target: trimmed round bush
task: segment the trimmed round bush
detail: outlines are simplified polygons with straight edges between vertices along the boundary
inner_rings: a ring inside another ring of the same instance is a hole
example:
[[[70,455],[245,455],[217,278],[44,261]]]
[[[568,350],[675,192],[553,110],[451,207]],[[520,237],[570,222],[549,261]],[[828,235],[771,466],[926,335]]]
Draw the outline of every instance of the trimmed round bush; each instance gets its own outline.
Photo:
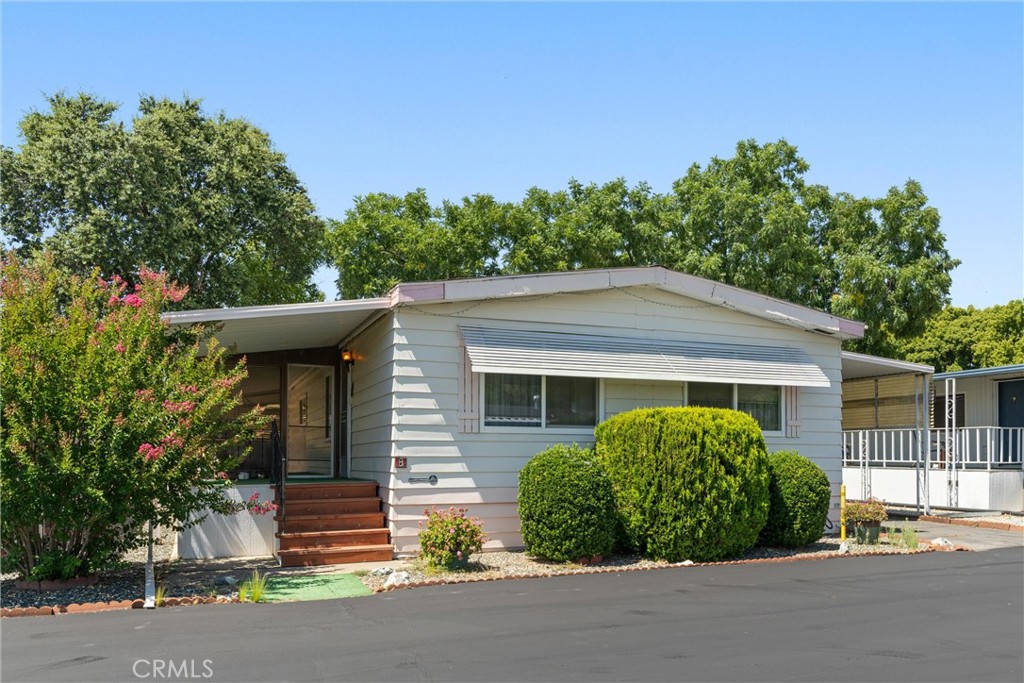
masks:
[[[687,407],[642,409],[622,413],[600,424],[595,431],[597,453],[612,483],[616,509],[625,535],[632,548],[651,559],[709,561],[738,556],[755,544],[768,516],[768,464],[766,446],[758,423],[748,414],[726,409]]]
[[[555,445],[534,456],[521,470],[519,476],[518,506],[524,543],[529,554],[557,561],[572,561],[584,557],[610,554],[615,543],[617,526],[611,484],[593,451],[576,446]]]
[[[760,535],[759,544],[765,546],[800,547],[817,541],[823,533],[831,497],[831,488],[827,475],[818,465],[795,451],[781,451],[769,454],[769,510],[768,519]]]

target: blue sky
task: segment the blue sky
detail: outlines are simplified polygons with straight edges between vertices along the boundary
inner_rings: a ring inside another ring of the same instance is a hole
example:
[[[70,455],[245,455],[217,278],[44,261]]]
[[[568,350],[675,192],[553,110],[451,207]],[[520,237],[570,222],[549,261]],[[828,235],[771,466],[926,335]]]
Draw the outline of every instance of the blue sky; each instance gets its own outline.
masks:
[[[859,195],[878,196],[909,178],[917,179],[941,214],[950,252],[964,262],[954,273],[952,301],[960,306],[1001,304],[1024,293],[1024,11],[1021,4],[518,4],[26,4],[2,3],[2,143],[17,146],[17,121],[54,91],[90,91],[134,109],[140,94],[202,97],[207,111],[245,117],[269,132],[325,217],[342,217],[356,195],[379,191],[402,193],[423,186],[435,202],[480,192],[515,201],[531,186],[560,190],[569,178],[602,183],[620,176],[667,191],[692,163],[731,155],[738,139],[789,139],[811,165],[810,180]],[[322,286],[333,294],[332,276],[324,272]]]

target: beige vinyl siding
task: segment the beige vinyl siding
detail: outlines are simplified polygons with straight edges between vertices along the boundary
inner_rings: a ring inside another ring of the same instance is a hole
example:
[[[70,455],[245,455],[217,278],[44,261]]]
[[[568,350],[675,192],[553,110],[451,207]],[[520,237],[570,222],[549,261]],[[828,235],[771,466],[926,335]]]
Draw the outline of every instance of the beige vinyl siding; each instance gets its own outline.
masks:
[[[391,482],[390,478],[392,447],[394,436],[394,393],[392,333],[393,315],[389,312],[368,328],[347,346],[354,354],[355,362],[350,370],[352,386],[350,426],[351,433],[350,477],[377,481],[385,513],[394,532],[389,506]],[[350,391],[346,385],[342,391]]]
[[[990,377],[968,377],[956,379],[956,394],[964,394],[964,427],[997,426],[998,418],[998,384]],[[934,381],[935,395],[940,397],[945,395],[945,380]]]
[[[588,293],[502,299],[471,304],[403,305],[357,339],[361,360],[356,364],[353,433],[353,475],[377,479],[389,495],[387,510],[396,551],[404,555],[417,550],[418,523],[426,506],[466,505],[472,514],[483,519],[490,549],[522,546],[515,504],[519,468],[537,452],[556,442],[592,444],[592,430],[571,430],[483,427],[480,433],[458,433],[458,328],[460,324],[576,333],[645,336],[692,341],[798,346],[823,369],[832,383],[830,388],[801,388],[801,426],[799,438],[768,437],[769,449],[796,449],[820,463],[837,487],[840,480],[841,417],[839,341],[646,287]],[[642,405],[680,405],[683,391],[677,382],[602,381],[603,411],[608,415]],[[382,442],[388,410],[384,390],[390,388],[391,443]],[[392,471],[391,456],[407,457],[408,470]],[[408,482],[409,477],[425,477],[436,474],[438,484]],[[389,365],[393,380],[389,385],[385,378]],[[369,384],[364,376],[378,380]]]

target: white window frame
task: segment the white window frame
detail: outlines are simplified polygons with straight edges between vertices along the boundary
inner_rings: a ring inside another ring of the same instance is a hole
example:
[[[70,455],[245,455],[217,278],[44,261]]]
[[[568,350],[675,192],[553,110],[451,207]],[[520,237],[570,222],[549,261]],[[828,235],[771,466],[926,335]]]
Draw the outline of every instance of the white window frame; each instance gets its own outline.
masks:
[[[589,426],[569,426],[547,425],[547,375],[541,374],[535,375],[541,377],[541,426],[487,425],[486,404],[486,383],[490,373],[479,373],[480,377],[479,403],[480,425],[480,433],[531,434],[556,434],[593,436],[596,425],[604,421],[605,399],[604,378],[591,378],[597,381],[596,412],[595,425]]]
[[[779,421],[780,429],[776,430],[766,430],[762,428],[762,432],[763,436],[781,437],[785,436],[786,406],[786,394],[785,387],[780,385],[764,385],[767,386],[775,386],[779,391]],[[719,382],[715,384],[732,384],[732,409],[739,410],[738,405],[738,387],[740,383]],[[689,386],[690,382],[683,382],[683,406],[689,406]]]

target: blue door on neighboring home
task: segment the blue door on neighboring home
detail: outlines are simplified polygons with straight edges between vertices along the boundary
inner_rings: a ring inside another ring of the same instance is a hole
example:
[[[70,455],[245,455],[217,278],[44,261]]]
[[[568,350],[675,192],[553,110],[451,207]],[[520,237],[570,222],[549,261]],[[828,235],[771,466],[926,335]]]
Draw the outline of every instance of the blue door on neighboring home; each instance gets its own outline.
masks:
[[[999,428],[1024,428],[1024,380],[999,382]],[[1008,461],[1019,463],[1024,447],[1022,431],[1018,429],[1013,431],[1004,431],[1002,453],[1004,462]]]

